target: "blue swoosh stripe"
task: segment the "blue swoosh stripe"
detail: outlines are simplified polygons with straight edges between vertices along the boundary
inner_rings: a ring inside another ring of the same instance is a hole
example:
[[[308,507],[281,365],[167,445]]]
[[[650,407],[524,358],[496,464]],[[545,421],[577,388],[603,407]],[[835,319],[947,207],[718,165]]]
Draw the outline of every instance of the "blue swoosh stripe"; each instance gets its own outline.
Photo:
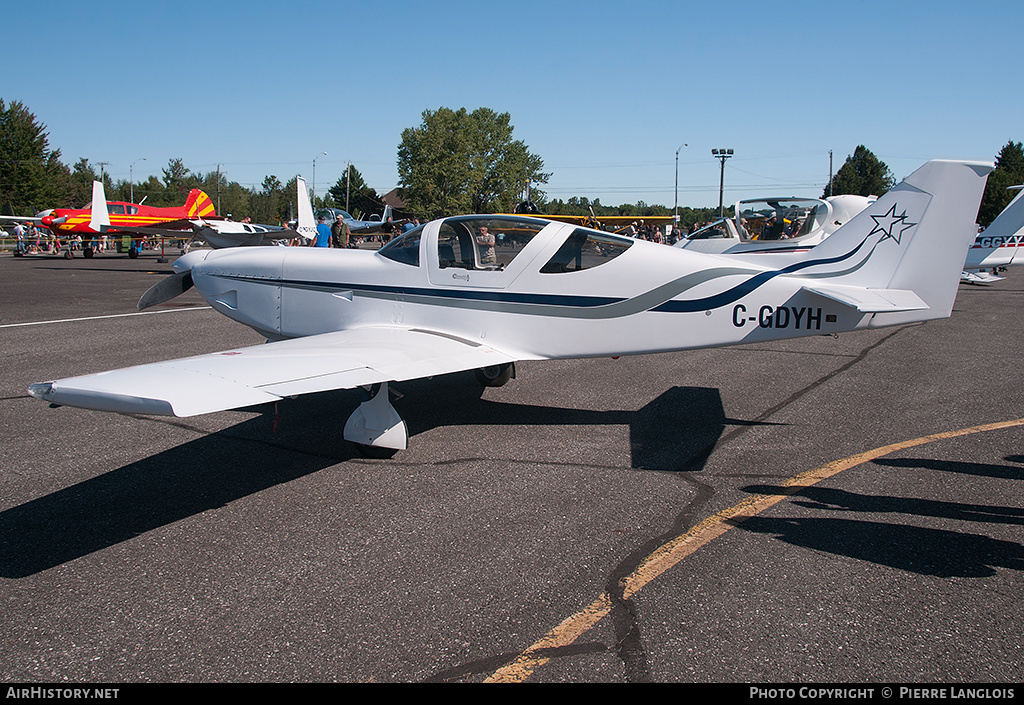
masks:
[[[724,292],[701,299],[686,301],[680,301],[670,300],[652,309],[657,312],[669,312],[676,313],[709,310],[730,304],[750,293],[777,276],[793,273],[814,266],[841,262],[854,256],[867,242],[867,238],[848,253],[831,258],[799,262],[782,269],[758,274],[730,289]]]

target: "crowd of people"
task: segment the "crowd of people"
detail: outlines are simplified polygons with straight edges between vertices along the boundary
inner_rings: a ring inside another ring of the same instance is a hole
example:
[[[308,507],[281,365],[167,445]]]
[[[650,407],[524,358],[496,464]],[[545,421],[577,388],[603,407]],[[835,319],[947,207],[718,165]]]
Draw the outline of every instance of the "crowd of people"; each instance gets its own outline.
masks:
[[[383,245],[396,236],[412,230],[420,224],[418,219],[414,219],[400,223],[393,223],[389,221],[383,224],[381,231],[368,238],[354,237],[349,226],[344,221],[344,217],[339,213],[332,225],[327,225],[326,218],[322,215],[318,216],[316,228],[317,236],[307,243],[292,241],[292,245],[306,245],[315,247],[334,248],[357,248],[359,243],[369,240],[378,240]]]
[[[32,254],[57,254],[63,251],[69,252],[82,249],[82,240],[80,236],[62,241],[49,229],[37,227],[34,223],[30,222],[26,225],[17,222],[11,230],[15,241],[15,255]],[[106,237],[104,236],[103,240],[106,245]]]
[[[73,253],[82,251],[85,246],[91,247],[94,253],[116,249],[116,242],[113,236],[102,234],[92,239],[87,243],[83,241],[82,235],[78,233],[63,238],[47,228],[38,226],[31,222],[24,224],[20,223],[1,231],[2,235],[14,239],[14,256],[30,254],[62,254],[66,257],[72,257]],[[145,236],[141,241],[136,241],[135,246],[143,250],[147,245]]]
[[[661,244],[672,245],[684,238],[682,231],[676,223],[672,224],[671,228],[666,233],[662,233],[662,229],[656,225],[651,223],[645,223],[642,219],[631,223],[625,234],[636,239],[645,240]]]
[[[369,236],[354,236],[340,213],[334,222],[328,225],[324,216],[317,217],[317,236],[308,241],[296,238],[288,244],[295,246],[305,246],[339,248],[356,248],[361,243],[378,239],[382,245],[392,238],[419,226],[420,222],[416,219],[397,223],[386,223],[382,231]],[[79,234],[62,241],[49,229],[38,227],[31,222],[24,225],[17,223],[11,231],[15,238],[15,254],[47,254],[72,253],[83,248],[82,238]],[[678,224],[672,224],[666,232],[656,224],[640,219],[631,223],[622,233],[636,239],[672,245],[712,223],[694,223],[685,234]],[[780,228],[772,219],[767,219],[755,234],[745,233],[748,239],[785,239],[798,233],[802,224],[799,220],[782,223]],[[114,248],[114,241],[104,234],[91,242],[94,251],[101,252]],[[146,248],[146,242],[137,242],[139,250]]]

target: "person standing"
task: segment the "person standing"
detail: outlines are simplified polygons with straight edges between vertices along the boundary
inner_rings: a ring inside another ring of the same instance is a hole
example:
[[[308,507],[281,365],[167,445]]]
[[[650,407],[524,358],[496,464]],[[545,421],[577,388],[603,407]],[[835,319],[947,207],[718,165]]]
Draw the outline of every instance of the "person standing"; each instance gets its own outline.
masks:
[[[318,217],[318,221],[316,226],[317,236],[311,240],[310,246],[327,248],[330,246],[331,232],[331,228],[325,224],[325,219],[322,215]]]
[[[489,232],[488,227],[480,227],[478,235],[476,239],[477,244],[481,247],[482,253],[480,261],[484,264],[492,264],[496,263],[495,238],[493,234]]]
[[[344,221],[344,215],[338,214],[335,222],[331,227],[331,238],[332,246],[336,248],[348,248],[351,235],[350,227]]]

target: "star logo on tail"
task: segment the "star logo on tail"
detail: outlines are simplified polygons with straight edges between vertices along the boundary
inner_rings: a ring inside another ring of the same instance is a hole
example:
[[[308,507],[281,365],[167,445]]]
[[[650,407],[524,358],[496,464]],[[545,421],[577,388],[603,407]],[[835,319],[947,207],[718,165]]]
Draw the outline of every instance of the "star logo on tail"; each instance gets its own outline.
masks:
[[[875,226],[867,237],[880,232],[884,234],[879,242],[887,238],[891,238],[900,244],[902,233],[914,226],[918,223],[907,222],[907,214],[905,209],[901,215],[896,216],[896,210],[897,204],[894,203],[886,214],[877,216],[875,215],[870,216],[875,222]]]

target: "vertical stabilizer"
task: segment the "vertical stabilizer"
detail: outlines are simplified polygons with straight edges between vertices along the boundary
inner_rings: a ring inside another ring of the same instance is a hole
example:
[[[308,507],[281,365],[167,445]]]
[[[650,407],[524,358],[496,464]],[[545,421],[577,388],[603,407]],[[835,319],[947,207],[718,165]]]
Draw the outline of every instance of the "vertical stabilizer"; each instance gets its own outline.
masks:
[[[93,231],[98,233],[105,232],[110,226],[109,214],[106,206],[105,191],[102,182],[94,180],[93,184],[91,208],[91,214],[89,226]]]
[[[1017,254],[1021,252],[1021,241],[1024,234],[1024,190],[1021,191],[976,239],[975,245],[981,247],[976,251],[980,253],[976,256],[974,248],[969,253],[964,267],[970,269],[972,264],[978,264],[977,259],[998,252],[994,266],[1007,266],[1020,263],[1014,261]],[[1021,185],[1011,188],[1022,189]]]
[[[315,238],[317,234],[316,229],[316,225],[311,204],[304,179],[297,177],[297,202],[298,216],[296,230],[301,236],[307,239]]]
[[[805,277],[829,286],[913,292],[928,309],[876,314],[872,326],[895,325],[904,322],[949,317],[956,294],[966,254],[976,235],[976,218],[987,177],[994,166],[990,163],[935,160],[928,162],[807,253],[801,263],[788,269],[795,276]]]
[[[215,207],[212,201],[206,193],[199,189],[192,189],[189,194],[184,207],[188,218],[201,218],[199,219],[216,216]]]

